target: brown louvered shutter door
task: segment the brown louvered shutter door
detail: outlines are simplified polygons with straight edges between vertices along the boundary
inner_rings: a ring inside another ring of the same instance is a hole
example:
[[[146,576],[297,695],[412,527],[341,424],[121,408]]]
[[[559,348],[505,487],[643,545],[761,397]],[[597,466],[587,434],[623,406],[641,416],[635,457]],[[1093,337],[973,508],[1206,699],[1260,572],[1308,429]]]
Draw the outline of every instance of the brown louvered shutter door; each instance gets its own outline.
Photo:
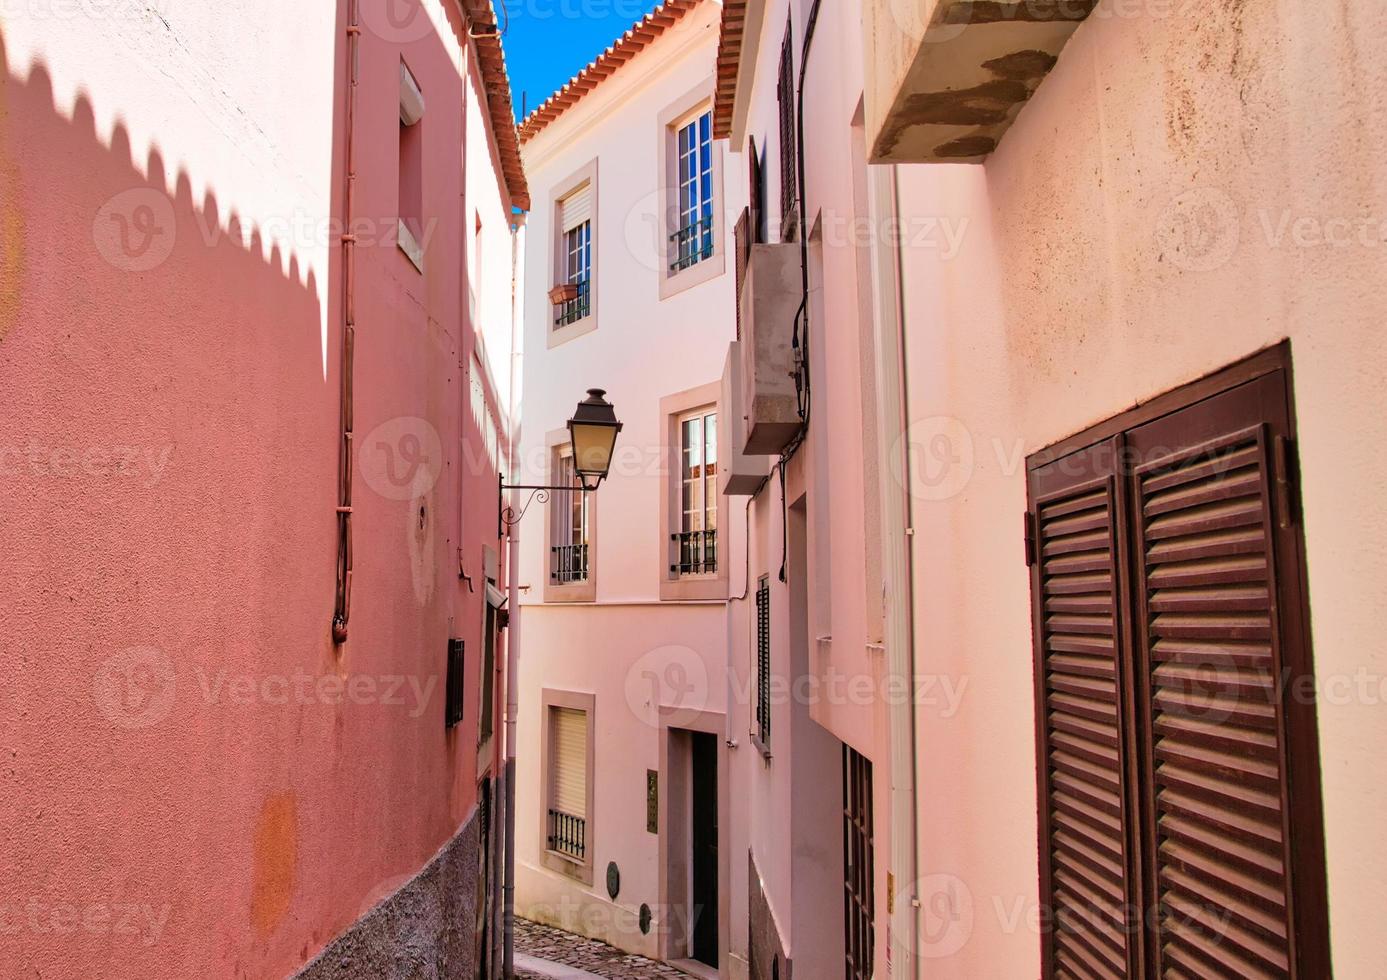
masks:
[[[1034,470],[1029,477],[1036,679],[1042,901],[1053,917],[1044,941],[1045,977],[1118,978],[1135,974],[1135,939],[1126,914],[1139,899],[1133,884],[1135,834],[1131,818],[1135,805],[1129,744],[1122,578],[1122,524],[1118,485],[1113,468],[1115,443],[1109,441]]]
[[[1299,549],[1288,486],[1289,415],[1284,373],[1277,371],[1129,431],[1124,445],[1130,459],[1134,546],[1138,728],[1142,731],[1143,841],[1151,969],[1160,977],[1237,978],[1294,977],[1316,980],[1329,975],[1321,926],[1312,920],[1322,913],[1306,907],[1298,921],[1295,901],[1323,907],[1322,884],[1314,881],[1319,846],[1317,779],[1302,779],[1295,805],[1291,803],[1290,739],[1313,741],[1313,711],[1284,699],[1308,664],[1303,636]]]

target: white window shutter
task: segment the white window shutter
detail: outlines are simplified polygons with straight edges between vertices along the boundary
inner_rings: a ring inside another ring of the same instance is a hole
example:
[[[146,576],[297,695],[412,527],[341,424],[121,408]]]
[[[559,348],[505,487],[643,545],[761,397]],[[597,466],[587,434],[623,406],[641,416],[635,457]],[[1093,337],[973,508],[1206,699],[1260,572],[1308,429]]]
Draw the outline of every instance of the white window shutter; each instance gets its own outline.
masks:
[[[552,763],[553,773],[552,808],[573,816],[586,819],[587,785],[587,717],[584,711],[566,708],[552,708],[551,729],[553,742]]]
[[[566,232],[578,227],[592,218],[592,187],[590,183],[586,183],[581,187],[570,194],[561,202],[561,221],[562,231]]]

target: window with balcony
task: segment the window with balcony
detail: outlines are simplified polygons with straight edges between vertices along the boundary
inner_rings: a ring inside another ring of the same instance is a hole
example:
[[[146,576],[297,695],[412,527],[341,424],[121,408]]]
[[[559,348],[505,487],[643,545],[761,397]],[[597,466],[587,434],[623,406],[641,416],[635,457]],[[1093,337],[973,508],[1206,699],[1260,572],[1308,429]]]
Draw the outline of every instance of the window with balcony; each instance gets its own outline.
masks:
[[[717,572],[717,413],[710,409],[702,409],[681,417],[678,423],[680,438],[680,491],[681,513],[679,530],[672,534],[675,557],[671,571],[676,575],[709,575]]]
[[[545,867],[587,883],[592,884],[594,858],[592,814],[593,810],[594,720],[595,699],[592,694],[546,689],[541,694],[543,705],[542,816],[543,852],[540,861]]]
[[[712,79],[707,80],[669,106],[659,115],[661,199],[658,204],[658,234],[651,256],[659,273],[660,299],[665,300],[719,276],[726,270],[725,237],[731,226],[720,208],[724,199],[722,142],[712,138]]]
[[[578,491],[553,491],[551,498],[551,512],[550,583],[557,585],[570,585],[587,582],[589,575],[589,511],[590,501],[588,495]],[[576,486],[578,482],[571,450],[562,450],[556,454],[554,473],[556,486]]]
[[[712,115],[709,109],[677,129],[676,146],[678,166],[678,210],[679,226],[671,236],[671,272],[679,272],[712,256],[714,245],[714,221],[711,128]]]
[[[587,317],[591,311],[592,233],[591,220],[589,219],[576,226],[565,231],[563,236],[564,276],[559,301],[556,305],[556,326],[566,326]]]
[[[551,197],[552,219],[550,272],[547,298],[551,320],[547,346],[554,347],[582,336],[597,328],[597,298],[596,268],[599,241],[597,160],[593,160],[556,186]]]

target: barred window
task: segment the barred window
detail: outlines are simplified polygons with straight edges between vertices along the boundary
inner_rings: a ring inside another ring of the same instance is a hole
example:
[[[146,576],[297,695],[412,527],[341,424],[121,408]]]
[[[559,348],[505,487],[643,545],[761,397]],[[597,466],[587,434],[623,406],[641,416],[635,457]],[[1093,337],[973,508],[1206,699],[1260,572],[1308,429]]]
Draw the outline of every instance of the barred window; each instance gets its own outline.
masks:
[[[763,748],[769,748],[771,733],[770,695],[770,589],[768,576],[762,576],[759,580],[756,597],[757,631],[757,695],[756,708],[757,736]]]

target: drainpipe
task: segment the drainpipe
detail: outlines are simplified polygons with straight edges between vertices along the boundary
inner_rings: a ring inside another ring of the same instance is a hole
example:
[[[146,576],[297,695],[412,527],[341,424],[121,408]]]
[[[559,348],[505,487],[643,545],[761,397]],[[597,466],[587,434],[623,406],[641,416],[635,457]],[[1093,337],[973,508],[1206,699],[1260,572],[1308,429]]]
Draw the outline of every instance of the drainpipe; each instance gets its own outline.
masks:
[[[900,249],[878,242],[871,250],[874,302],[877,411],[883,430],[879,445],[880,499],[883,527],[883,561],[887,663],[890,676],[904,678],[913,691],[915,634],[913,612],[914,582],[910,474],[904,438],[909,421],[905,358],[906,342]],[[888,908],[893,962],[893,973],[906,978],[918,977],[919,900],[916,892],[919,860],[915,709],[911,698],[888,709],[890,793],[890,880],[888,884]],[[885,227],[884,221],[898,218],[897,168],[876,166],[868,168],[869,210],[873,227]]]
[[[505,863],[503,894],[504,967],[503,976],[508,980],[514,977],[514,905],[516,853],[515,842],[515,818],[517,739],[521,613],[519,602],[520,535],[518,523],[508,529],[508,548],[507,605],[508,609],[505,738]],[[521,355],[519,348],[520,319],[518,315],[517,268],[521,257],[519,247],[525,215],[516,216],[512,231],[511,315],[512,322],[509,409],[511,429],[508,464],[512,481],[518,476],[518,442],[521,428],[516,412]]]
[[[339,497],[336,509],[337,523],[337,549],[335,603],[331,632],[334,645],[341,646],[347,639],[351,596],[353,559],[352,538],[352,481],[354,465],[353,418],[355,236],[348,230],[342,237],[343,285],[343,331],[340,370],[341,374],[339,430]],[[359,74],[359,45],[360,39],[359,0],[348,0],[348,23],[346,29],[346,57],[348,81],[344,127],[344,163],[345,181],[343,207],[343,228],[351,229],[354,208],[356,177],[354,162],[354,130]]]

